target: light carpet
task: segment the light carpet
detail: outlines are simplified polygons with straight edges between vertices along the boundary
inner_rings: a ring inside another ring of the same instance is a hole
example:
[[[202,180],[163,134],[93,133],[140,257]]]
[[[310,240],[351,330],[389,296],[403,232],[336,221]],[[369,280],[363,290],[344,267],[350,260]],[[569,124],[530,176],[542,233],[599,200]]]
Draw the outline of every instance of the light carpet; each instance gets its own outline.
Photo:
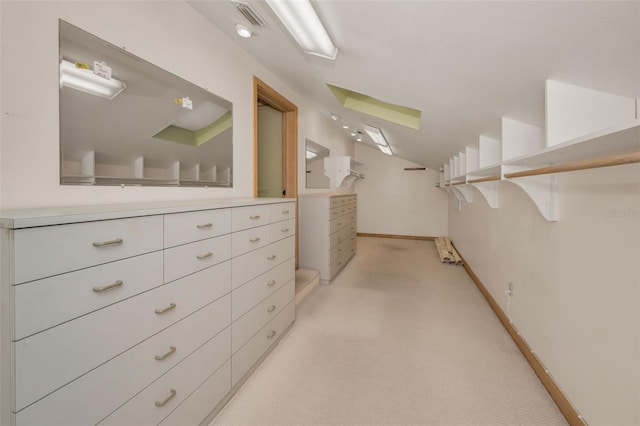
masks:
[[[562,425],[567,422],[462,266],[441,264],[433,242],[358,237],[357,254],[331,284],[317,288],[297,309],[295,325],[275,349],[213,421],[211,425]]]

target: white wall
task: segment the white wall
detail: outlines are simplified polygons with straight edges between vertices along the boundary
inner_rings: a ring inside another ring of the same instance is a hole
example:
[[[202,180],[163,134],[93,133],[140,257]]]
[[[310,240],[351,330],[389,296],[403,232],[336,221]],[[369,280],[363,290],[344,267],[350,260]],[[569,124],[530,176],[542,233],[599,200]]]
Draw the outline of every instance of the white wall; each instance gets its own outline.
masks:
[[[508,282],[513,282],[512,320],[516,327],[587,422],[592,425],[640,425],[640,235],[640,165],[629,165],[558,174],[560,220],[555,223],[545,221],[532,202],[520,188],[508,182],[499,182],[499,209],[491,209],[475,190],[473,204],[463,203],[462,212],[458,212],[452,200],[449,209],[449,234],[459,250],[506,314]]]
[[[64,1],[60,2],[0,1],[1,14],[1,64],[2,122],[0,144],[0,205],[5,209],[32,207],[167,200],[242,197],[253,196],[253,125],[252,78],[254,74],[299,107],[299,171],[304,169],[304,141],[307,136],[318,141],[340,139],[340,135],[331,133],[338,130],[301,97],[276,78],[231,40],[185,3],[174,1],[134,2],[99,1]],[[58,86],[58,18],[79,27],[171,72],[232,101],[234,110],[234,187],[230,189],[214,188],[89,187],[59,185]],[[300,188],[304,188],[304,174],[300,174],[302,181]],[[335,151],[346,151],[345,147],[339,146]]]
[[[447,196],[445,191],[435,187],[435,183],[439,181],[439,173],[430,169],[423,171],[404,171],[404,167],[420,167],[415,164],[397,157],[384,155],[379,150],[360,144],[356,144],[356,159],[366,164],[364,168],[365,179],[356,180],[354,184],[355,191],[358,195],[358,232],[367,233],[420,236],[431,236],[447,235]]]

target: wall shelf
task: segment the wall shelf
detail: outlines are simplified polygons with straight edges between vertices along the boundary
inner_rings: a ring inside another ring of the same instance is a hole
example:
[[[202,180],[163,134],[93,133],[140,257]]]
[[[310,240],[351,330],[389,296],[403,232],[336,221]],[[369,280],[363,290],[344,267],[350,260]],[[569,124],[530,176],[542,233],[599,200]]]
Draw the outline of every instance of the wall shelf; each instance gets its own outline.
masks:
[[[472,198],[463,196],[462,192],[472,186],[479,190],[491,208],[498,208],[497,187],[500,181],[508,181],[518,186],[530,197],[545,219],[556,222],[559,216],[556,173],[636,163],[640,163],[640,118],[637,111],[640,106],[640,100],[632,99],[554,81],[546,80],[546,129],[502,117],[502,141],[480,135],[478,147],[466,147],[465,153],[455,154],[441,170],[440,187],[452,185],[451,189],[458,191],[457,199],[471,202]],[[449,179],[451,169],[459,174]],[[465,166],[460,166],[463,158]]]

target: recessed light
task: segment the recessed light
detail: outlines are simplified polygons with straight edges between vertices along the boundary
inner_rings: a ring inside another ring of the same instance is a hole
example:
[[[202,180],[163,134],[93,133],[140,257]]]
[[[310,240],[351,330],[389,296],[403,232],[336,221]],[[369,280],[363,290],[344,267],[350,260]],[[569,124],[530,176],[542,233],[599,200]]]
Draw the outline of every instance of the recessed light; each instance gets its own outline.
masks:
[[[359,136],[356,140],[359,142],[362,142],[363,138],[362,140],[362,137]]]
[[[334,113],[332,113],[330,114],[332,119],[336,121],[340,119],[341,117],[338,115]]]
[[[355,137],[356,136],[356,132],[351,132],[351,136]]]
[[[247,26],[240,24],[236,24],[236,31],[238,35],[244,38],[248,38],[252,36],[252,31]]]
[[[349,129],[349,126],[345,124],[346,125],[342,125],[342,128],[345,129]]]

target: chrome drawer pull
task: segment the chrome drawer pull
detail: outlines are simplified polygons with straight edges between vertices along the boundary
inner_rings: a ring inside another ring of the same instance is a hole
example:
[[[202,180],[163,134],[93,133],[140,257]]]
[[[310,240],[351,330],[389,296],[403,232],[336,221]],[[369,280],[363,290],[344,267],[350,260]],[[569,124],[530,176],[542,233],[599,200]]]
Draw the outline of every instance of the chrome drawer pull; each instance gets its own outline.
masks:
[[[270,287],[276,284],[276,281],[274,280],[272,280],[268,282],[267,285],[268,286]]]
[[[122,280],[118,280],[111,284],[99,287],[94,287],[91,289],[95,292],[101,292],[114,288],[124,285]]]
[[[92,243],[94,247],[102,247],[106,246],[119,244],[123,243],[123,239],[121,238],[117,238],[109,241],[98,242],[94,242]]]
[[[267,258],[269,260],[273,260],[277,257],[276,255],[272,255]]]
[[[260,238],[258,237],[248,240],[252,243],[255,243],[260,241]]]
[[[176,306],[176,304],[172,302],[170,305],[164,308],[160,309],[155,309],[154,313],[155,312],[157,314],[162,314],[166,312],[175,308]]]
[[[198,224],[197,227],[199,229],[205,229],[210,228],[214,225],[211,223],[208,223],[204,224]]]
[[[269,313],[273,312],[276,308],[276,307],[277,306],[273,305],[269,307],[267,311]]]
[[[169,351],[162,355],[155,355],[154,358],[159,361],[164,359],[175,352],[176,351],[176,347],[171,345]]]
[[[161,407],[163,406],[173,398],[176,394],[177,393],[175,389],[170,389],[170,394],[168,397],[161,401],[156,401],[155,404],[157,407]]]
[[[273,338],[276,334],[276,331],[274,330],[272,330],[267,337],[269,339]]]
[[[250,216],[251,221],[252,220],[255,220],[260,219],[261,216],[259,215],[253,215],[255,216]]]
[[[214,254],[211,252],[207,252],[207,253],[199,255],[197,255],[197,258],[203,260],[201,259],[205,259],[210,257]]]
[[[289,232],[290,229],[289,228],[285,228],[281,230],[283,231],[281,232],[285,233]]]

